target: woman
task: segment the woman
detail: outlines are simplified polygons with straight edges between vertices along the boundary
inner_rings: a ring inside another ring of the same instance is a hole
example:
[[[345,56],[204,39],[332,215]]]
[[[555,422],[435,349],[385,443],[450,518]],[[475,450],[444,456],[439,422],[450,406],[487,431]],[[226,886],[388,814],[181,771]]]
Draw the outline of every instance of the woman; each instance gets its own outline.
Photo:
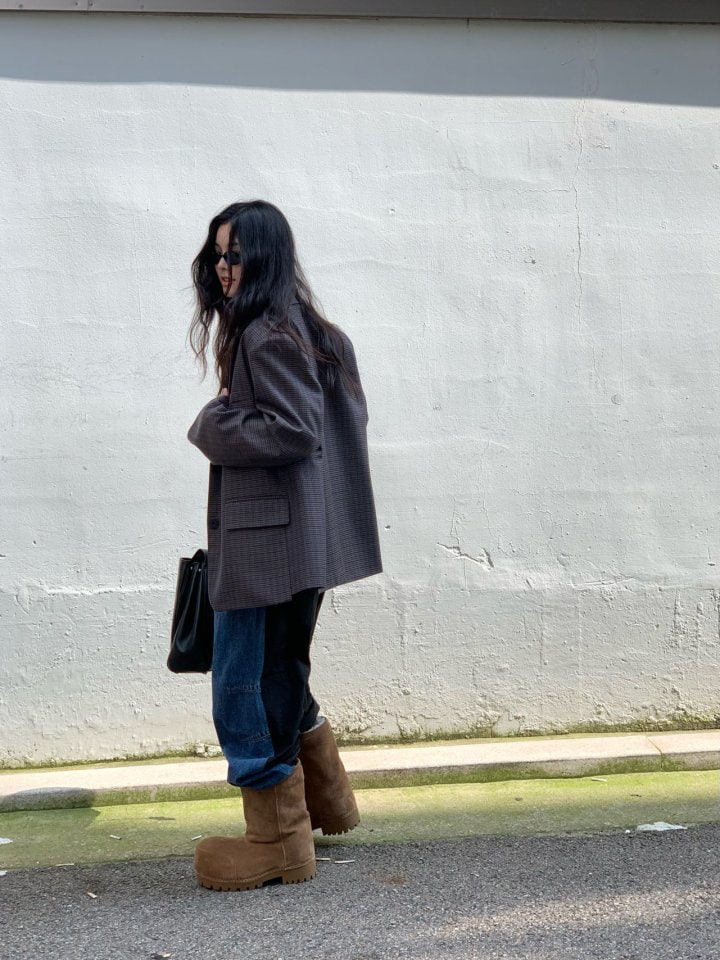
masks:
[[[366,441],[367,408],[350,339],[320,314],[296,257],[292,232],[281,211],[264,201],[230,205],[211,221],[206,241],[192,266],[197,305],[190,333],[192,348],[206,370],[206,350],[213,321],[215,366],[220,386],[218,395],[201,410],[187,436],[210,460],[208,508],[208,583],[215,624],[212,672],[213,720],[228,766],[228,781],[242,789],[247,833],[241,838],[209,837],[196,847],[195,870],[201,885],[220,890],[250,890],[278,877],[284,883],[312,879],[316,869],[312,828],[331,834],[344,833],[359,824],[357,806],[328,721],[322,717],[308,686],[310,642],[325,589],[382,571]]]

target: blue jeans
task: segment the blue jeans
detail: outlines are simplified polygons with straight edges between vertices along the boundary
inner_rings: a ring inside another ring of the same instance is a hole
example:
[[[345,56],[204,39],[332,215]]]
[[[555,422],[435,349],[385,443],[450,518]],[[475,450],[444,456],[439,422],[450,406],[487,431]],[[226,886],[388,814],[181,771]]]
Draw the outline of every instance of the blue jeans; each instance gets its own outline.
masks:
[[[293,773],[300,747],[300,735],[316,723],[319,708],[309,689],[310,660],[309,649],[323,594],[315,588],[294,594],[290,601],[272,606],[215,612],[212,670],[213,719],[220,745],[228,762],[228,783],[262,790],[278,783]]]

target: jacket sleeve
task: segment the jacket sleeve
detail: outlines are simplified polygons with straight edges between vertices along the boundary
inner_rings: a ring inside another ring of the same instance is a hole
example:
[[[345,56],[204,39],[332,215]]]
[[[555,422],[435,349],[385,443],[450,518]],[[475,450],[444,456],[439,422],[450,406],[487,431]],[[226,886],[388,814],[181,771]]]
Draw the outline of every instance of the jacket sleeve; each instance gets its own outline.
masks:
[[[308,458],[322,443],[323,392],[315,371],[314,359],[306,353],[285,333],[274,331],[258,341],[248,344],[246,356],[254,394],[254,404],[230,403],[226,397],[216,397],[203,407],[186,436],[212,463],[232,467],[278,467]]]
[[[366,425],[369,423],[369,416],[366,398],[361,381],[355,353],[353,345],[350,339],[345,335],[343,339],[344,354],[346,359],[349,357],[350,363],[349,362],[350,371],[355,380],[354,391],[364,410],[365,421]]]

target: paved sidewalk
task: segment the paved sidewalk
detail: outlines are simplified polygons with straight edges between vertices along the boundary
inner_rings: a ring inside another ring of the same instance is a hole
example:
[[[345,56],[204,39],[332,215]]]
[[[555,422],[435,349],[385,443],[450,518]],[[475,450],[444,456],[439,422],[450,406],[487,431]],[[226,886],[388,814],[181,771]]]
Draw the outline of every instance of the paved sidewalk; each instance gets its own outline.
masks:
[[[543,778],[582,777],[607,774],[720,769],[720,729],[677,733],[561,736],[554,738],[496,739],[343,749],[342,757],[356,789],[444,783],[472,783]],[[193,760],[86,766],[0,773],[0,812],[230,797],[236,794],[226,781],[226,764],[223,760]]]
[[[197,887],[190,858],[8,872],[0,881],[1,954],[15,960],[117,960],[163,958],[174,960],[305,960],[529,960],[716,960],[720,954],[720,889],[717,866],[720,825],[705,825],[668,833],[625,833],[564,837],[477,837],[456,842],[319,848],[318,876],[311,883],[270,887],[242,893],[218,893]],[[698,774],[667,774],[670,778]]]

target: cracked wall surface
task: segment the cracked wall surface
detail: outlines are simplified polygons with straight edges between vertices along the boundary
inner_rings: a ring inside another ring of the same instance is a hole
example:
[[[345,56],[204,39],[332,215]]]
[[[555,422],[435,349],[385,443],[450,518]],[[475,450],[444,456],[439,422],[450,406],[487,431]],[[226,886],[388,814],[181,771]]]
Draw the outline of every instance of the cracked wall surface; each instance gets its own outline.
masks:
[[[189,266],[211,215],[231,200],[261,196],[281,205],[294,227],[302,260],[328,316],[346,328],[355,343],[370,409],[369,434],[385,574],[333,591],[321,614],[312,660],[316,696],[341,733],[355,740],[717,722],[720,627],[717,337],[720,128],[717,63],[718,28],[544,23],[307,20],[2,14],[0,18],[0,247],[3,268],[0,601],[0,765],[149,754],[213,742],[208,677],[172,677],[164,667],[177,560],[203,543],[207,463],[184,436],[197,411],[215,392],[211,378],[200,384],[185,338],[191,311]]]

